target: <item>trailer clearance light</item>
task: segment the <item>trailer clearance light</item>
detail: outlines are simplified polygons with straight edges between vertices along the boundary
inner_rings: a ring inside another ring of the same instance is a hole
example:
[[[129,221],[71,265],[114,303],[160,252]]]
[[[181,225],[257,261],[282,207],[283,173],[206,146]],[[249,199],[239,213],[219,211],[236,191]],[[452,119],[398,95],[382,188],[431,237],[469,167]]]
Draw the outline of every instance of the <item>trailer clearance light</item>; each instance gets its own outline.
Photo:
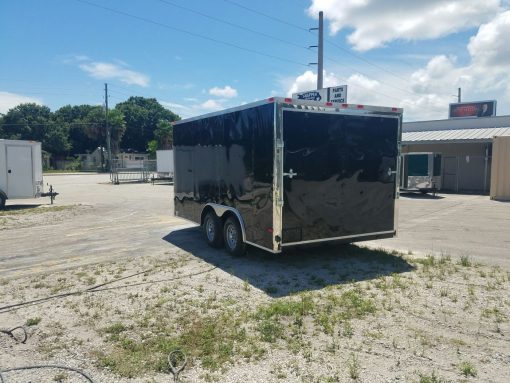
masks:
[[[286,98],[283,100],[287,103],[292,103],[292,98]]]
[[[343,108],[347,108],[348,106],[348,104],[341,104],[342,109]]]
[[[359,109],[363,109],[364,107],[364,105],[357,105],[358,110]]]
[[[275,98],[274,100],[274,97],[270,97],[272,98],[268,98],[268,100],[267,100],[269,103],[274,102]]]
[[[273,233],[273,229],[274,228],[270,227],[266,229],[267,232],[271,234]]]
[[[333,106],[333,103],[331,102],[326,102],[325,105],[328,106]]]
[[[398,108],[394,107],[392,107],[392,111],[395,112],[399,111],[398,110]]]

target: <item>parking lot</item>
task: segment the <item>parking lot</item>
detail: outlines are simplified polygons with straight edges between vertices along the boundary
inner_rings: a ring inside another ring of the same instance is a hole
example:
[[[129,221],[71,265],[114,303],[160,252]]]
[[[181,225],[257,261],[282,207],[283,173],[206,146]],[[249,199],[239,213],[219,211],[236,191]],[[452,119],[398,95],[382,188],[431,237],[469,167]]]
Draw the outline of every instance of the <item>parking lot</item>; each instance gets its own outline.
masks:
[[[133,184],[111,185],[107,175],[57,175],[45,177],[45,182],[52,184],[59,193],[55,207],[70,207],[65,210],[43,214],[35,219],[25,217],[22,208],[19,214],[2,223],[0,234],[2,249],[0,260],[0,277],[16,277],[48,270],[55,270],[110,260],[161,254],[174,250],[175,246],[163,239],[172,233],[192,242],[196,249],[206,253],[210,251],[193,230],[177,233],[180,229],[192,226],[189,222],[173,217],[173,187],[168,184]],[[491,201],[485,196],[444,194],[434,197],[417,194],[404,196],[399,200],[399,234],[397,238],[362,243],[369,246],[423,254],[448,254],[455,257],[467,256],[488,264],[510,267],[510,203]],[[41,206],[41,212],[49,204],[49,199],[8,201],[10,208]],[[261,253],[252,248],[252,252]]]
[[[329,245],[292,250],[282,255],[272,255],[251,247],[245,257],[235,258],[207,246],[198,227],[173,216],[173,187],[168,184],[110,184],[107,174],[45,175],[45,182],[51,183],[60,194],[52,207],[46,199],[8,201],[8,210],[0,214],[0,327],[11,328],[24,323],[30,337],[24,345],[0,333],[0,369],[29,364],[62,364],[85,370],[99,382],[169,382],[166,356],[176,348],[186,351],[189,361],[180,382],[434,382],[458,381],[509,382],[510,376],[509,314],[510,310],[510,204],[475,195],[403,196],[399,202],[399,238],[342,246]],[[9,381],[82,382],[74,374],[53,371],[9,373]]]

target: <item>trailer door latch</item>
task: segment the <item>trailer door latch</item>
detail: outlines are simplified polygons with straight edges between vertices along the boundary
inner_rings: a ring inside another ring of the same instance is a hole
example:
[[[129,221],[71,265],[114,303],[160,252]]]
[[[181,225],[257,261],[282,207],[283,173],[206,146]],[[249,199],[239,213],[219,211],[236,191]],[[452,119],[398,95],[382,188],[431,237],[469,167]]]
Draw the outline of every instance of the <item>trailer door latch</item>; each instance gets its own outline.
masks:
[[[392,169],[390,168],[388,168],[388,173],[387,171],[388,176],[392,176],[390,175],[395,174],[397,173],[396,171],[392,171]]]
[[[290,172],[285,172],[284,171],[283,176],[286,176],[290,178],[291,179],[295,176],[299,175],[298,174],[294,172],[293,171],[292,167],[289,171]]]

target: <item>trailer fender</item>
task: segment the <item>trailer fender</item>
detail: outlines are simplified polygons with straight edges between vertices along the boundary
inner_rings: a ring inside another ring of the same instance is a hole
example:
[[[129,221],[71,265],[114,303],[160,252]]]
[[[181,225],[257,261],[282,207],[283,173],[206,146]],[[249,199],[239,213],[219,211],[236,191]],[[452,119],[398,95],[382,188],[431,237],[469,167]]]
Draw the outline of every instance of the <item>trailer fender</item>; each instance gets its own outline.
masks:
[[[207,203],[202,210],[200,224],[203,225],[203,220],[207,212],[212,209],[218,217],[222,219],[228,213],[232,213],[238,220],[240,224],[242,233],[243,242],[246,242],[245,224],[243,219],[241,215],[238,210],[232,207],[211,203]]]

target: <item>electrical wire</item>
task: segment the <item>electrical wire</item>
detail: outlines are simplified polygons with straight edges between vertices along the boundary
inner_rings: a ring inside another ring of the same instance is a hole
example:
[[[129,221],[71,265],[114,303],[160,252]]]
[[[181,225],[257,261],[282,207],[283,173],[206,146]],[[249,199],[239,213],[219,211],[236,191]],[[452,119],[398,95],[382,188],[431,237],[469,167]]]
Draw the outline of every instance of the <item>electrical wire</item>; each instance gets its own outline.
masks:
[[[43,303],[55,299],[62,299],[71,296],[80,295],[86,293],[93,293],[118,289],[122,288],[131,287],[154,283],[167,282],[204,274],[212,271],[218,267],[215,266],[208,269],[175,277],[149,281],[140,282],[126,285],[104,288],[106,286],[123,280],[154,271],[156,268],[142,271],[122,277],[111,280],[91,287],[83,290],[53,295],[42,298],[12,304],[0,307],[0,314],[16,310],[23,307]]]
[[[307,48],[299,44],[271,35],[258,31],[252,29],[229,21],[224,19],[209,15],[205,13],[195,10],[189,8],[172,2],[167,0],[156,0],[165,4],[190,12],[215,21],[236,28],[247,31],[251,33],[271,39],[291,46],[308,50]]]
[[[71,371],[76,373],[80,375],[84,378],[91,383],[95,383],[93,379],[89,375],[83,371],[75,368],[61,365],[51,364],[45,365],[36,365],[11,368],[0,370],[0,383],[7,383],[7,380],[3,376],[4,373],[18,371],[38,369],[44,369],[48,368],[55,369],[61,369]]]
[[[410,81],[392,71],[363,57],[352,52],[348,49],[336,43],[330,39],[325,39],[326,42],[348,54],[353,57],[389,74],[407,83]],[[294,28],[303,31],[310,32],[310,30],[276,17],[267,14],[252,8],[243,5],[236,2],[232,0],[222,0],[228,3],[253,13]],[[355,70],[359,73],[365,75],[363,76],[372,77],[365,74],[361,73],[357,70]],[[416,94],[403,90],[414,95]],[[342,63],[342,65],[346,65]]]
[[[198,38],[241,50],[269,58],[306,67],[308,65],[293,60],[263,52],[242,46],[226,41],[210,37],[187,30],[140,16],[109,7],[98,4],[85,0],[74,0],[76,1],[85,4],[134,19],[162,27]]]

